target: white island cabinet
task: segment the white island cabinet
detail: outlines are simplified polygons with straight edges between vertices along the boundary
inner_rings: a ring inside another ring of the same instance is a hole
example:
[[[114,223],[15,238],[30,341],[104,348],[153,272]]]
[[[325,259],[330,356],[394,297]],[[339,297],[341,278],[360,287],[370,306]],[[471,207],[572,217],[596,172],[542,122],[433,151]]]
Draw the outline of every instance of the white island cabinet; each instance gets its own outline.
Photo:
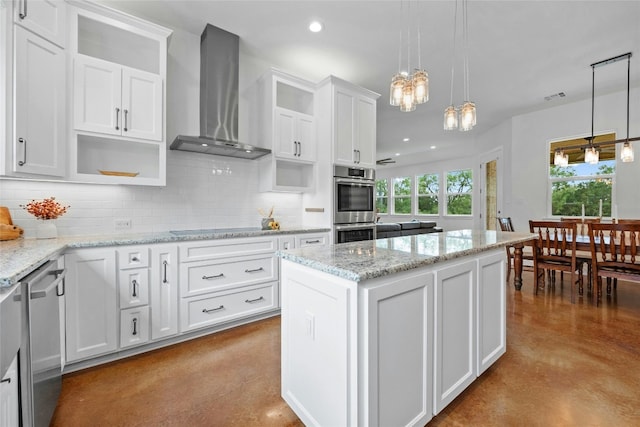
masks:
[[[282,340],[282,396],[304,423],[310,426],[423,426],[457,396],[506,351],[506,291],[504,245],[530,240],[529,234],[461,230],[450,232],[392,238],[281,252]]]

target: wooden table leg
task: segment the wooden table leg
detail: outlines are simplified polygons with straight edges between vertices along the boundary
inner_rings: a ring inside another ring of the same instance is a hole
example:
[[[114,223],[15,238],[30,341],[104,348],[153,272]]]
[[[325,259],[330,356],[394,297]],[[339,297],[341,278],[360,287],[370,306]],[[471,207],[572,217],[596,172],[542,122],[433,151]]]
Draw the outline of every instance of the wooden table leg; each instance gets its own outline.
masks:
[[[521,290],[522,284],[522,278],[523,260],[522,256],[523,252],[523,243],[519,243],[514,245],[514,286],[517,291]]]

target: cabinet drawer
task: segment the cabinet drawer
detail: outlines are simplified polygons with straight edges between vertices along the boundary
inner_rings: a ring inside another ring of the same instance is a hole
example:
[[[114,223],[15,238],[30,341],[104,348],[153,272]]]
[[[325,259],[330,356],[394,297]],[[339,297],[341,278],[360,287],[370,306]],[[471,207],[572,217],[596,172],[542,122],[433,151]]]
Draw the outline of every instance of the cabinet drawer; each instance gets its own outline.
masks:
[[[180,283],[181,297],[188,297],[214,291],[221,291],[234,287],[250,285],[274,280],[278,280],[278,268],[277,259],[271,254],[265,256],[245,257],[228,260],[216,260],[180,264]]]
[[[217,293],[213,296],[209,295],[181,300],[181,331],[186,331],[240,318],[277,308],[277,282],[272,282],[259,286],[235,290],[221,294]]]
[[[232,239],[211,240],[202,242],[182,244],[179,247],[179,256],[181,262],[188,262],[209,259],[226,258],[243,255],[252,255],[262,253],[272,253],[276,251],[276,239],[270,238]]]
[[[123,247],[117,249],[118,257],[118,267],[121,269],[135,268],[144,267],[148,267],[149,263],[149,251],[147,247]]]
[[[121,270],[119,273],[119,284],[120,306],[121,309],[134,307],[149,304],[149,270],[146,268],[141,268],[139,269]]]
[[[149,306],[144,306],[120,311],[120,347],[123,348],[141,344],[148,342],[150,337],[149,330]]]
[[[309,246],[320,245],[326,245],[328,242],[328,235],[326,234],[313,235],[305,235],[297,236],[296,248],[301,248]]]

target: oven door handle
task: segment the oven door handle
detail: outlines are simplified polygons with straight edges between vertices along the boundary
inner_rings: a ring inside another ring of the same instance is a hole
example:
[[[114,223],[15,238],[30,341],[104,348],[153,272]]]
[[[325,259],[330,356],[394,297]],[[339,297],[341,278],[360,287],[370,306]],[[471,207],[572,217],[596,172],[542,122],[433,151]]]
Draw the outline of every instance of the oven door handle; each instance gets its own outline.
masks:
[[[376,228],[375,224],[371,223],[363,223],[361,224],[351,224],[339,225],[335,225],[335,229],[339,231],[348,230],[368,229],[366,228],[374,229]]]
[[[343,183],[354,184],[365,187],[374,187],[374,182],[369,180],[352,179],[348,178],[335,178],[335,182],[338,183]]]

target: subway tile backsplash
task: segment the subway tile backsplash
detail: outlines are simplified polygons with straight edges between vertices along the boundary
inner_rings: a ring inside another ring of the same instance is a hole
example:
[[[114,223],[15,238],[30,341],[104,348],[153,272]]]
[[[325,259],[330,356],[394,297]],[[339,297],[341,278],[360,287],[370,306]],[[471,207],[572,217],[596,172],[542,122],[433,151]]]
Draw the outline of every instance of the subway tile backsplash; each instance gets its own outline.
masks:
[[[14,224],[24,227],[26,237],[35,237],[36,219],[20,207],[33,199],[41,199],[53,196],[61,203],[71,205],[69,211],[56,221],[59,236],[156,232],[180,229],[222,228],[239,227],[259,227],[261,217],[257,209],[269,210],[274,205],[274,217],[279,220],[283,228],[301,227],[302,198],[300,194],[276,193],[270,192],[264,193],[258,192],[258,162],[248,160],[170,151],[167,156],[167,187],[159,187],[86,184],[0,179],[0,205],[9,207]],[[116,230],[115,219],[131,219],[131,228],[126,230]]]

